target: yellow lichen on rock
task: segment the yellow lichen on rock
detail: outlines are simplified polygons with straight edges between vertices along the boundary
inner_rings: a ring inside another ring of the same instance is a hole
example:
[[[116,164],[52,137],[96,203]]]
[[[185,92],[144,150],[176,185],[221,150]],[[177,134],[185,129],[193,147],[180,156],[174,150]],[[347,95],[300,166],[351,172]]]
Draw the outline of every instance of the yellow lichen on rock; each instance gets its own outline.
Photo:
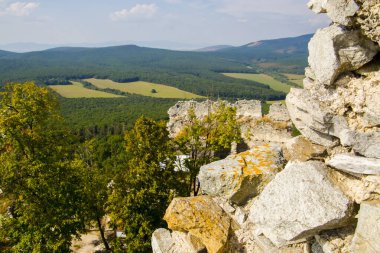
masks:
[[[179,198],[175,198],[171,203],[167,209],[164,218],[167,222],[169,228],[173,230],[187,232],[191,235],[199,239],[206,247],[209,253],[221,253],[226,249],[231,225],[231,219],[223,209],[217,205],[211,197],[207,196],[197,196],[199,197]]]

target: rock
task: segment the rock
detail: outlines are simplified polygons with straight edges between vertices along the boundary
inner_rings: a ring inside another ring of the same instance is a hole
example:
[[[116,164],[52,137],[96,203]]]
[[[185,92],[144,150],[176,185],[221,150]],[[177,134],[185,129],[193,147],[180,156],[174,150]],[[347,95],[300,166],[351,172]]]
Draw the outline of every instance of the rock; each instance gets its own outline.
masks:
[[[273,121],[268,117],[264,117],[258,120],[249,125],[243,125],[241,129],[243,138],[245,142],[249,148],[253,148],[258,145],[262,145],[270,143],[276,145],[281,145],[285,143],[292,138],[291,131],[291,121],[282,122],[284,121]]]
[[[189,121],[188,113],[190,109],[193,109],[195,113],[197,119],[202,119],[215,109],[215,106],[219,103],[226,103],[227,106],[231,106],[236,107],[237,111],[236,114],[237,118],[241,121],[250,121],[262,117],[261,102],[257,100],[240,100],[233,104],[226,101],[218,101],[216,102],[209,100],[203,102],[189,101],[179,101],[172,107],[168,109],[169,121],[167,127],[169,131],[170,137],[173,138],[179,134],[184,127]]]
[[[380,20],[380,2],[376,0],[355,0],[362,5],[356,16],[357,17],[355,21],[356,24],[360,29],[362,33],[373,41],[378,43],[380,46],[380,30],[379,26]]]
[[[331,19],[333,22],[346,26],[352,25],[353,23],[353,18],[359,9],[359,7],[355,1],[353,0],[327,0],[326,3],[325,7],[327,12],[327,14]]]
[[[326,13],[326,4],[327,0],[310,0],[307,5],[309,9],[316,13]]]
[[[380,232],[380,202],[378,201],[376,202],[364,202],[360,205],[360,209],[358,217],[358,222],[352,244],[351,250],[355,253],[376,253],[380,252],[380,242],[379,238]]]
[[[380,159],[380,132],[373,132],[371,133],[358,133],[354,135],[353,140],[353,147],[354,151],[366,157],[371,158],[376,158]]]
[[[325,231],[315,236],[316,241],[321,247],[323,251],[321,252],[332,253],[349,253],[350,251],[349,247],[352,241],[355,229],[355,226],[349,226],[341,229]]]
[[[348,196],[358,204],[362,203],[364,201],[376,200],[380,200],[380,177],[371,175],[369,176],[361,176],[348,174],[338,170],[329,170],[329,176],[336,186],[338,186],[344,194]]]
[[[152,247],[153,253],[167,253],[172,248],[173,244],[173,242],[171,234],[169,230],[162,228],[155,230],[153,234],[152,235]]]
[[[305,161],[309,160],[313,158],[319,158],[325,155],[326,153],[326,148],[322,146],[318,145],[312,143],[304,137],[302,136],[298,136],[288,141],[285,145],[284,151],[283,152],[284,154],[284,158],[289,161]]]
[[[286,98],[286,104],[292,121],[298,130],[307,138],[313,142],[320,145],[327,147],[331,147],[335,146],[339,143],[338,139],[330,134],[330,129],[333,123],[332,124],[333,115],[329,112],[322,109],[317,101],[313,98],[308,90],[292,88]]]
[[[250,150],[236,155],[231,155],[226,158],[201,167],[198,177],[202,191],[208,195],[213,196],[222,196],[237,204],[240,204],[247,200],[247,198],[255,196],[259,194],[267,183],[274,178],[275,174],[279,172],[282,167],[283,161],[280,147],[275,146],[266,145],[262,146],[257,146]]]
[[[229,237],[229,233],[231,226],[231,218],[215,203],[211,197],[207,196],[197,196],[199,197],[181,198],[175,198],[171,203],[167,209],[164,218],[167,222],[170,229],[189,233],[189,234],[198,238],[207,249],[209,253],[217,253],[224,252],[227,246],[227,241]]]
[[[291,120],[287,109],[285,104],[278,102],[274,103],[269,107],[269,112],[268,117],[274,121],[282,121],[286,122]]]
[[[340,190],[336,188],[328,178],[327,169],[324,163],[313,161],[307,162],[289,162],[284,170],[276,175],[275,179],[271,181],[253,204],[250,210],[249,218],[255,225],[257,229],[257,233],[262,233],[274,243],[278,248],[294,241],[313,236],[323,230],[341,227],[348,223],[352,217],[353,207],[353,203]]]
[[[262,116],[261,102],[257,100],[240,100],[233,104],[237,109],[237,113],[236,111],[237,117],[238,119],[245,118],[254,119],[261,118]]]
[[[346,30],[342,27],[337,25],[332,25],[330,27],[318,30],[309,43],[309,64],[315,75],[317,83],[331,86],[339,75],[345,72],[358,69],[370,61],[378,53],[378,45],[361,35],[359,30]]]
[[[373,175],[380,175],[380,159],[369,158],[357,156],[350,154],[339,154],[332,157],[327,163],[328,165],[332,167],[348,173],[358,174]]]
[[[184,253],[182,252],[191,253],[198,253],[205,252],[205,247],[200,243],[199,239],[192,236],[186,233],[181,232],[177,231],[170,232],[170,231],[166,229],[160,228],[155,231],[152,236],[152,247],[153,253]]]
[[[237,207],[233,217],[236,222],[241,226],[243,225],[247,218],[247,215],[243,208],[239,207]]]

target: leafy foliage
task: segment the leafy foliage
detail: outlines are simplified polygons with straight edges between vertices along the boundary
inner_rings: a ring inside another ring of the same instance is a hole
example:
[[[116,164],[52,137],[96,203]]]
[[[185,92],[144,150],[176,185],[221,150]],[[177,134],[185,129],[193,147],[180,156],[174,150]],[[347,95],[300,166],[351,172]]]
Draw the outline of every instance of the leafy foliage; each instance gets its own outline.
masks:
[[[213,108],[209,108],[209,114],[202,119],[198,119],[193,109],[190,109],[188,113],[189,117],[189,122],[174,140],[178,149],[184,154],[189,154],[190,158],[186,160],[186,166],[189,170],[188,187],[188,195],[193,191],[193,195],[197,195],[198,191],[198,188],[196,184],[196,177],[198,174],[201,166],[211,162],[215,157],[221,154],[225,151],[229,152],[231,148],[231,144],[234,142],[240,143],[241,139],[240,127],[236,119],[236,108],[228,106],[223,102],[216,102]]]
[[[146,252],[150,250],[150,241],[151,235],[155,229],[167,226],[162,218],[167,207],[175,194],[181,191],[181,185],[179,177],[181,173],[174,170],[175,155],[172,148],[164,122],[156,122],[148,118],[142,117],[136,121],[134,128],[126,133],[125,137],[128,160],[123,171],[119,173],[115,179],[113,190],[109,200],[109,206],[108,210],[116,227],[124,229],[126,235],[125,244],[126,252]]]
[[[47,89],[38,87],[32,83],[10,85],[1,95],[0,120],[0,187],[5,197],[9,199],[9,214],[2,216],[1,221],[0,239],[12,246],[12,252],[68,252],[72,237],[84,229],[84,223],[81,217],[81,213],[84,196],[81,189],[81,180],[75,160],[71,159],[69,150],[70,136],[64,129],[60,128],[60,117],[57,110],[57,101]]]

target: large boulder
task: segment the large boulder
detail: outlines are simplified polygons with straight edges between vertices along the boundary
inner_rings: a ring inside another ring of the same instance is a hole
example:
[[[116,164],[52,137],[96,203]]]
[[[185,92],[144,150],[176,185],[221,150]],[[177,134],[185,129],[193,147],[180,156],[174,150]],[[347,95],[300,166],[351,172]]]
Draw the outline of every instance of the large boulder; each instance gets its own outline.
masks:
[[[265,145],[261,146],[257,146],[250,150],[236,155],[229,156],[225,159],[208,164],[201,167],[198,177],[202,191],[208,195],[215,196],[222,196],[237,204],[243,203],[247,198],[255,196],[259,194],[267,183],[273,179],[276,173],[278,173],[282,167],[283,163],[281,148],[269,145]]]
[[[318,30],[309,43],[309,56],[308,60],[311,68],[315,75],[316,80],[318,84],[328,85],[332,85],[338,76],[344,72],[358,69],[370,61],[371,61],[378,51],[378,45],[362,35],[359,30],[349,30],[337,25],[332,25],[330,27]]]
[[[179,198],[175,198],[171,203],[167,209],[164,218],[167,222],[170,229],[183,232],[187,232],[191,235],[197,237],[207,249],[209,253],[217,253],[224,252],[227,247],[227,243],[231,226],[231,219],[224,210],[215,203],[211,197],[207,196],[197,196],[199,197]]]
[[[327,163],[330,166],[339,170],[349,173],[357,174],[374,175],[380,175],[380,159],[369,158],[357,156],[350,154],[337,154],[330,159]]]
[[[358,222],[357,226],[353,240],[351,250],[355,253],[376,253],[380,252],[380,242],[379,238],[380,232],[380,202],[378,201],[376,202],[363,202],[360,207],[358,218]]]
[[[249,218],[255,225],[258,233],[262,233],[274,243],[278,247],[280,247],[298,240],[313,236],[323,230],[341,227],[350,222],[353,215],[353,202],[331,183],[328,177],[327,168],[324,163],[313,161],[307,162],[289,162],[284,170],[276,175],[275,179],[271,181],[253,204],[250,210]]]

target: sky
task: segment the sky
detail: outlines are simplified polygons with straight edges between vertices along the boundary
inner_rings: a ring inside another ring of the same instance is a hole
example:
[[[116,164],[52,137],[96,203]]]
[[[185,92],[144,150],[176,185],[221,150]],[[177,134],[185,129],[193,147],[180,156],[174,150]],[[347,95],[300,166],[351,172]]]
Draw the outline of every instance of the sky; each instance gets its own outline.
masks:
[[[70,44],[85,43],[89,44],[119,42],[141,42],[145,41],[166,43],[173,42],[180,44],[194,46],[227,45],[241,45],[260,40],[296,36],[315,32],[319,28],[327,26],[329,22],[325,16],[312,13],[306,6],[308,0],[145,0],[141,1],[131,0],[36,0],[26,1],[0,0],[0,44],[19,43],[62,44]]]

